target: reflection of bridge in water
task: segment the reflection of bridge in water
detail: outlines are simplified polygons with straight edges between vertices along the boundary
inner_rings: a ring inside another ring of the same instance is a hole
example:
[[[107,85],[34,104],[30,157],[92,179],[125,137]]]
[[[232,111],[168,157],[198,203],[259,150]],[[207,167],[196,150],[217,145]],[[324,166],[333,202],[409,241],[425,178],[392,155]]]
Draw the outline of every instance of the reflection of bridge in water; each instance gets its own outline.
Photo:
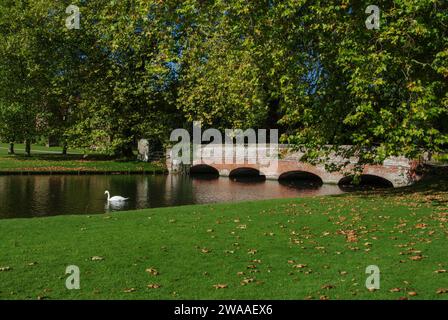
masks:
[[[229,147],[210,144],[198,146],[196,154],[189,168],[190,172],[214,172],[222,176],[227,176],[231,178],[238,178],[246,176],[258,177],[275,180],[281,180],[290,178],[310,180],[322,184],[344,184],[350,182],[353,177],[353,172],[358,160],[354,157],[347,159],[335,154],[327,158],[326,163],[336,165],[343,163],[348,163],[341,171],[329,171],[324,164],[312,164],[300,161],[305,153],[300,151],[293,150],[286,145],[279,145],[271,149],[267,148],[259,149],[257,145],[246,145],[243,152],[238,156],[234,151],[230,156],[226,153]],[[362,182],[370,182],[397,187],[410,185],[421,178],[416,171],[419,161],[408,159],[404,157],[389,157],[381,164],[370,164],[363,167],[361,177]],[[173,160],[172,151],[168,150],[166,159],[167,167],[170,172],[180,171],[183,167],[179,161]],[[276,151],[278,158],[273,157],[272,150]],[[255,149],[259,153],[254,153]]]

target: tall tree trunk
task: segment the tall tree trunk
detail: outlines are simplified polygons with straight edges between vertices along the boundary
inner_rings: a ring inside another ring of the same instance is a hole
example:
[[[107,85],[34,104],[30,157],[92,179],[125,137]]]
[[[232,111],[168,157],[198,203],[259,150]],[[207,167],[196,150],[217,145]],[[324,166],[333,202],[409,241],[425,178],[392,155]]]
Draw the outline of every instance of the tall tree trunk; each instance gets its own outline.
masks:
[[[25,142],[25,152],[27,156],[31,156],[31,141],[28,139],[26,139]]]
[[[66,141],[64,141],[63,144],[62,151],[62,155],[65,155],[63,156],[67,155],[67,152],[68,146]]]
[[[9,143],[8,154],[15,154],[14,147],[14,143],[12,142]]]

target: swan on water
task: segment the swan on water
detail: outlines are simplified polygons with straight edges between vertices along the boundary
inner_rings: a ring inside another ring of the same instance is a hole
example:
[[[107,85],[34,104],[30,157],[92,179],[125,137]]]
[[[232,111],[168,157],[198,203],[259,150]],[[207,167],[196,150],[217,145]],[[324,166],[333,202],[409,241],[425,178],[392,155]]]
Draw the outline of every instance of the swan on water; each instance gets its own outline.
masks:
[[[109,191],[106,190],[104,194],[107,194],[107,201],[110,202],[120,202],[128,200],[130,198],[125,198],[121,196],[116,196],[110,197],[110,195]]]

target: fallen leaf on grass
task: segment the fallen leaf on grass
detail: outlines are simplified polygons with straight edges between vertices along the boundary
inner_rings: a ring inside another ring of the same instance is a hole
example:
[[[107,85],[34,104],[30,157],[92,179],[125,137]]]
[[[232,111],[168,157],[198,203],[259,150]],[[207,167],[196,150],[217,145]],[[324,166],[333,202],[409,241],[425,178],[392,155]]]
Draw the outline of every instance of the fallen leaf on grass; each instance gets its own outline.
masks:
[[[418,229],[425,229],[427,226],[428,225],[424,223],[420,223],[416,225],[415,228]]]
[[[211,252],[211,250],[206,248],[202,248],[201,251],[202,253],[206,254]]]
[[[131,293],[136,291],[136,289],[134,288],[127,288],[122,291],[126,293]]]
[[[423,251],[414,249],[410,249],[404,254],[411,254],[420,255],[423,253],[421,252]]]
[[[295,268],[301,269],[307,267],[307,264],[297,264],[292,267]]]
[[[157,269],[150,267],[152,268],[147,268],[145,271],[149,273],[154,276],[157,276],[159,273]]]
[[[399,288],[393,288],[388,291],[392,292],[399,292],[402,290]]]
[[[448,293],[448,288],[440,288],[438,289],[437,289],[436,293],[439,294],[443,294]]]
[[[418,255],[419,256],[413,256],[408,259],[415,261],[419,261],[423,259],[423,257]]]
[[[338,232],[346,236],[346,241],[349,242],[357,242],[358,240],[355,230],[342,230]]]
[[[99,261],[104,260],[104,258],[100,256],[95,256],[91,257],[91,260],[94,261]]]
[[[440,269],[440,270],[433,271],[436,273],[445,273],[448,271],[444,269]]]
[[[248,252],[248,254],[252,254],[253,255],[257,253],[257,250],[255,249],[249,249]]]
[[[148,284],[147,287],[151,289],[157,289],[161,287],[161,285],[157,284]]]
[[[212,286],[216,289],[223,289],[228,287],[228,285],[226,284],[217,284]]]
[[[304,273],[306,274],[304,275],[308,275],[313,273],[314,272],[310,269]]]
[[[331,289],[335,288],[335,286],[331,284],[326,284],[322,286],[321,289]]]
[[[0,267],[0,272],[9,271],[12,269],[8,266],[4,266],[6,267]]]
[[[411,296],[415,296],[418,294],[416,292],[412,291],[407,293],[409,294],[407,295]]]
[[[254,281],[254,279],[252,278],[248,278],[244,279],[241,281],[241,285],[243,285],[243,286],[248,284]]]

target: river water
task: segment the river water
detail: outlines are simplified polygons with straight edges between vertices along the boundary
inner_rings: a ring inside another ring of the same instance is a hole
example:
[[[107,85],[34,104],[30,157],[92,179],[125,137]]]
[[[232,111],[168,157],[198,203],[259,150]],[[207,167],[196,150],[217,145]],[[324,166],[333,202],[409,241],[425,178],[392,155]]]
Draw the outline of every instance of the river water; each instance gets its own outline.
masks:
[[[344,192],[336,185],[323,185],[319,186],[301,183],[294,181],[258,181],[254,180],[238,181],[223,177],[211,179],[208,175],[197,178],[189,176],[171,175],[30,175],[22,176],[0,176],[0,218],[17,218],[75,214],[98,214],[110,211],[126,210],[194,204],[200,204],[265,199],[303,197],[307,196],[339,194]],[[107,205],[105,190],[110,190],[111,196],[119,195],[130,198],[123,205]]]

